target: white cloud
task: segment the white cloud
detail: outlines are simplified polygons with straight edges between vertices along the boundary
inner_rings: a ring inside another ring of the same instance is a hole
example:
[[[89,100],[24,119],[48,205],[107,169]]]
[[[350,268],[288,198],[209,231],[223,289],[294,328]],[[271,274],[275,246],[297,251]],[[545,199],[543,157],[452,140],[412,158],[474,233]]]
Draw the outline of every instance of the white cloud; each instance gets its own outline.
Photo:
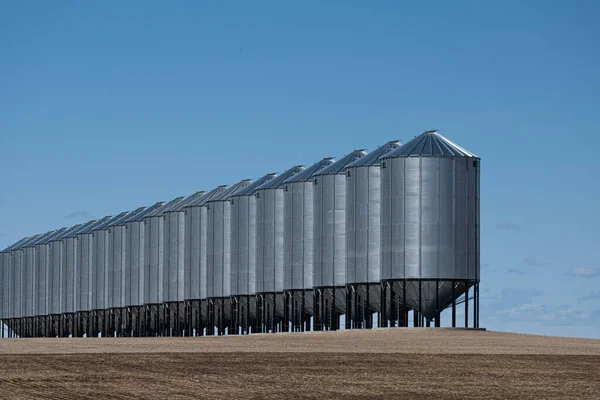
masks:
[[[588,278],[600,276],[600,270],[596,269],[582,268],[572,268],[571,270],[567,272],[567,275],[571,276]]]

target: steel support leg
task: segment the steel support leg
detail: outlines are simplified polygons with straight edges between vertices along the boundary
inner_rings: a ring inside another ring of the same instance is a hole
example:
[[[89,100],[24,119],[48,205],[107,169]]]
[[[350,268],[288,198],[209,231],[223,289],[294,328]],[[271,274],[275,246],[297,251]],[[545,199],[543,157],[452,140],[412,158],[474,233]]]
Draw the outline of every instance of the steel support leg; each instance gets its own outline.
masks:
[[[469,289],[468,282],[466,281],[464,282],[465,286],[465,328],[468,328],[469,312]]]

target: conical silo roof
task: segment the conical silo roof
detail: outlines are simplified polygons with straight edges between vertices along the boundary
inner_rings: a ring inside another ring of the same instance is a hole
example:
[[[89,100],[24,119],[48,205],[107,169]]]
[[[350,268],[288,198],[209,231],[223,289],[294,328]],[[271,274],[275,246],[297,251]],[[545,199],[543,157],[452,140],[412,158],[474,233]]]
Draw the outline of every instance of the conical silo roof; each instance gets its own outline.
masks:
[[[374,166],[380,164],[380,157],[398,148],[402,144],[397,140],[393,140],[395,141],[390,141],[364,156],[351,163],[347,165],[347,168],[353,167],[366,166]]]
[[[247,179],[239,182],[231,186],[217,195],[215,197],[208,201],[209,202],[223,201],[228,199],[241,189],[251,184],[252,180],[251,179]]]
[[[209,201],[218,196],[227,189],[228,185],[221,185],[207,193],[205,193],[201,196],[188,203],[187,203],[185,207],[188,207],[201,206],[205,204]]]
[[[26,247],[30,244],[29,243],[36,241],[41,235],[40,234],[36,234],[28,239],[27,241],[24,241],[16,245],[12,248],[11,247],[11,251],[16,250],[18,250]]]
[[[407,157],[442,157],[446,156],[453,157],[467,157],[480,158],[472,153],[457,145],[441,135],[436,130],[427,131],[387,154],[384,155],[380,158]]]
[[[123,222],[123,223],[134,222],[138,222],[143,220],[147,215],[164,206],[166,204],[165,203],[161,201],[154,204],[144,209],[140,212],[132,216],[127,217]]]
[[[12,244],[0,252],[8,252],[19,246],[23,243],[28,241],[31,237],[26,237],[21,239],[15,243]]]
[[[62,237],[63,234],[68,231],[68,230],[74,228],[65,228],[67,227],[54,231],[54,233],[48,237],[44,238],[44,239],[37,242],[35,245],[48,243],[54,240],[59,237]],[[74,227],[78,227],[82,225],[79,224]]]
[[[128,213],[125,213],[119,218],[113,220],[106,226],[109,227],[123,225],[125,225],[125,221],[133,217],[141,212],[146,208],[144,207],[140,207],[135,210]]]
[[[171,209],[167,210],[170,212],[175,211],[175,212],[182,211],[184,207],[185,208],[198,201],[207,193],[203,191],[199,191],[187,197],[186,198]]]
[[[56,231],[49,231],[39,236],[36,240],[28,242],[26,246],[22,246],[25,247],[32,247],[41,242],[52,236],[53,236]]]
[[[324,168],[334,163],[334,158],[327,157],[329,158],[324,158],[318,162],[307,168],[297,173],[284,181],[284,183],[301,182],[305,182],[309,181],[311,177]]]
[[[274,179],[278,175],[275,173],[270,173],[266,175],[246,186],[241,189],[233,194],[233,196],[239,196],[250,195],[256,190],[264,184],[269,182]]]
[[[276,189],[282,187],[284,182],[291,177],[300,172],[305,168],[301,165],[297,165],[289,169],[283,173],[279,175],[268,181],[259,187],[258,186],[257,190],[268,189]]]
[[[163,204],[162,206],[155,209],[151,212],[147,213],[144,217],[144,218],[149,217],[154,217],[161,216],[168,210],[174,207],[178,204],[183,201],[185,197],[184,196],[180,196]]]
[[[74,230],[70,229],[68,234],[64,235],[63,238],[74,237],[80,234],[90,234],[96,227],[101,225],[105,223],[113,218],[112,216],[106,216],[102,218],[102,219],[85,224],[84,226],[79,229]]]
[[[336,174],[343,173],[346,167],[350,164],[361,158],[367,154],[364,149],[357,149],[330,165],[318,171],[315,175],[319,175]]]
[[[96,225],[92,230],[93,231],[101,230],[105,229],[111,224],[116,221],[117,221],[130,213],[128,212],[123,212],[115,216],[110,217],[110,218],[102,223]]]

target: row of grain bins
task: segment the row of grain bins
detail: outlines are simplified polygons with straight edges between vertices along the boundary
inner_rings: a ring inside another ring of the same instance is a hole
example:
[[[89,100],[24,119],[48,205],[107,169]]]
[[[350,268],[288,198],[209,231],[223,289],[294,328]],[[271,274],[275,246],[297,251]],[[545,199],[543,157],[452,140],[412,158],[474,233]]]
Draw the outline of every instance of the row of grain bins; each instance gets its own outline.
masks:
[[[479,158],[434,131],[427,131],[403,145],[393,140],[370,152],[358,149],[337,160],[327,157],[308,167],[295,166],[280,174],[270,173],[257,180],[247,180],[188,196],[23,239],[0,252],[0,319],[8,325],[11,336],[159,336],[369,328],[375,326],[440,326],[441,311],[451,307],[451,326],[456,326],[456,307],[460,302],[465,304],[465,326],[479,326]]]

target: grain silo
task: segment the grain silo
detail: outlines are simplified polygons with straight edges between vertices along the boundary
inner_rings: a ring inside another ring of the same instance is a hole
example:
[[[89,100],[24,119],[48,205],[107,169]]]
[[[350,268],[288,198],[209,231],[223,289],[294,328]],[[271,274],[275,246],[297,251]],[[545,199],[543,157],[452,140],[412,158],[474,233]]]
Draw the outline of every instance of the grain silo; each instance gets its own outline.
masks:
[[[256,314],[265,315],[264,302],[256,299],[256,235],[257,231],[256,220],[256,204],[257,200],[254,194],[257,188],[273,179],[277,175],[272,173],[264,176],[236,192],[230,199],[231,217],[231,293],[232,331],[237,332],[240,328],[244,332],[248,332],[252,318],[256,318]],[[251,296],[258,301],[258,305],[251,300]]]
[[[158,315],[158,311],[157,307],[152,308],[144,305],[145,249],[145,233],[144,220],[145,216],[164,206],[165,202],[158,202],[134,215],[129,217],[124,220],[126,241],[125,286],[125,306],[130,310],[133,330],[139,336],[151,336],[157,333],[159,324],[157,319]]]
[[[435,131],[427,131],[381,158],[382,182],[382,276],[401,303],[415,310],[415,326],[422,326],[425,318],[428,324],[432,320],[439,326],[440,312],[452,304],[452,324],[455,325],[455,302],[457,297],[466,292],[465,323],[468,324],[468,289],[475,286],[474,307],[475,311],[474,326],[478,327],[479,232],[479,158],[473,154],[453,143]]]
[[[243,180],[232,186],[207,202],[207,297],[209,301],[208,329],[210,330],[217,326],[218,334],[223,334],[230,321],[230,297],[231,282],[230,278],[231,270],[231,230],[231,218],[230,197],[239,190],[249,185],[252,180]]]
[[[207,301],[207,202],[217,197],[228,188],[224,185],[216,188],[191,202],[184,207],[185,223],[185,231],[184,235],[186,243],[184,254],[185,267],[184,276],[185,285],[184,292],[184,297],[191,310],[191,324],[197,335],[202,335],[207,325],[209,305],[212,301]]]
[[[108,308],[108,289],[107,285],[109,273],[110,264],[112,260],[110,248],[110,238],[108,226],[128,214],[128,212],[124,212],[110,218],[104,222],[95,226],[92,230],[92,266],[91,271],[93,275],[91,290],[92,308],[93,311],[100,314],[103,323],[101,327],[102,336],[114,336],[115,332],[115,316]]]
[[[353,162],[346,167],[346,267],[347,297],[346,328],[372,328],[372,314],[378,311],[380,316],[379,327],[385,325],[380,311],[381,303],[381,191],[381,180],[380,157],[400,146],[399,141],[391,141]]]
[[[78,268],[75,285],[75,310],[85,320],[84,329],[87,335],[96,337],[100,331],[102,331],[101,325],[104,318],[104,312],[93,311],[92,306],[92,282],[95,278],[93,266],[94,262],[94,243],[92,231],[97,227],[105,223],[112,218],[108,216],[96,221],[90,221],[80,228],[68,234],[64,235],[63,241],[77,241],[76,253]]]
[[[283,173],[273,178],[256,189],[256,275],[255,279],[257,297],[262,301],[259,310],[265,310],[261,315],[262,326],[266,326],[267,331],[285,330],[289,329],[286,312],[284,297],[284,218],[283,212],[284,206],[284,195],[283,182],[302,170],[303,166],[294,166]]]
[[[314,296],[313,289],[313,245],[314,217],[313,213],[314,189],[312,181],[313,175],[334,162],[333,158],[325,158],[289,178],[283,183],[284,191],[284,303],[287,316],[286,321],[291,324],[291,331],[308,329],[313,311]]]
[[[153,312],[157,311],[157,315],[152,315],[151,318],[158,322],[158,336],[170,336],[170,321],[171,315],[169,308],[163,305],[164,287],[164,211],[169,208],[178,205],[185,197],[179,197],[170,201],[153,211],[148,213],[144,217],[144,234],[145,238],[144,245],[144,305]]]
[[[347,165],[366,155],[364,150],[360,149],[354,151],[327,167],[320,170],[314,175],[312,180],[314,187],[314,234],[313,285],[317,294],[318,307],[315,308],[315,324],[317,330],[324,328],[333,330],[339,328],[339,316],[346,313],[346,175],[345,169]]]
[[[189,334],[189,328],[186,327],[187,315],[186,303],[184,301],[184,274],[185,264],[184,260],[185,248],[185,215],[183,209],[189,204],[201,198],[205,193],[200,191],[184,198],[178,202],[174,202],[162,209],[163,217],[163,303],[167,309],[167,313],[169,324],[167,329],[172,335],[177,336],[185,334]]]
[[[106,226],[108,233],[108,252],[109,256],[108,269],[106,275],[106,307],[111,318],[115,321],[115,329],[117,336],[132,336],[131,315],[125,307],[125,273],[127,242],[125,221],[137,215],[145,209],[145,207],[140,207],[135,210],[128,213],[124,213],[119,217],[110,221]]]
[[[25,330],[21,336],[24,337],[32,337],[35,335],[34,331],[36,331],[35,324],[35,317],[37,314],[36,282],[35,269],[37,252],[35,245],[53,235],[55,231],[50,231],[38,237],[35,241],[31,241],[22,249],[23,253],[24,266],[22,280],[23,278],[23,290],[22,294],[23,310],[23,316],[25,319]]]
[[[3,250],[0,254],[2,254],[4,259],[4,267],[2,273],[3,286],[2,293],[2,317],[7,323],[9,331],[9,337],[15,337],[20,329],[20,323],[13,314],[15,285],[14,276],[14,267],[15,257],[11,250],[19,248],[23,244],[31,240],[31,237],[27,237],[22,239]]]
[[[17,334],[21,337],[25,335],[24,303],[25,291],[25,282],[26,276],[25,269],[26,259],[24,249],[28,247],[30,243],[37,241],[41,235],[35,235],[28,240],[15,247],[10,251],[12,255],[11,271],[12,283],[12,288],[11,292],[12,304],[10,317],[16,319],[17,327]]]
[[[63,228],[56,231],[51,235],[43,240],[37,242],[35,246],[36,257],[35,262],[35,274],[36,286],[35,290],[36,312],[36,319],[35,323],[37,336],[49,336],[49,327],[47,315],[49,315],[48,300],[49,290],[49,270],[50,260],[49,247],[48,243],[59,237],[69,230],[68,228]]]

